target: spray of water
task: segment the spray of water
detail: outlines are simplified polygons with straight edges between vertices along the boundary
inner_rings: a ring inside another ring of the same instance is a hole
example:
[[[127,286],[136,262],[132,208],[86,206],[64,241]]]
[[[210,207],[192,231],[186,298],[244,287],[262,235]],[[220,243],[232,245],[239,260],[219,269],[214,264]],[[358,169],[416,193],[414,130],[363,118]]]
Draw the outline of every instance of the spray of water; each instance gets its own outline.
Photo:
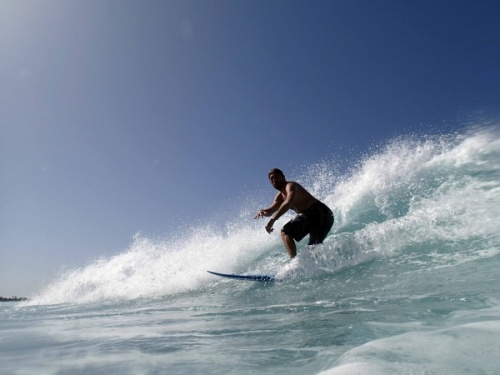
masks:
[[[278,236],[270,236],[251,220],[246,224],[228,222],[225,232],[208,227],[192,228],[186,237],[173,239],[152,239],[137,235],[127,251],[112,257],[101,259],[85,267],[68,271],[32,299],[31,304],[44,304],[133,299],[143,297],[154,298],[200,288],[216,281],[205,271],[274,273],[282,282],[299,277],[314,277],[319,274],[331,273],[378,258],[389,257],[403,253],[424,253],[435,260],[436,267],[498,254],[500,247],[498,220],[500,213],[500,138],[497,128],[481,128],[458,134],[428,137],[410,137],[393,140],[377,151],[364,157],[350,170],[341,174],[330,161],[312,165],[299,174],[296,179],[334,210],[335,224],[324,244],[309,248],[300,243],[298,256],[289,262]],[[285,216],[276,225],[276,229],[290,217]],[[254,211],[255,207],[242,207],[243,212]]]

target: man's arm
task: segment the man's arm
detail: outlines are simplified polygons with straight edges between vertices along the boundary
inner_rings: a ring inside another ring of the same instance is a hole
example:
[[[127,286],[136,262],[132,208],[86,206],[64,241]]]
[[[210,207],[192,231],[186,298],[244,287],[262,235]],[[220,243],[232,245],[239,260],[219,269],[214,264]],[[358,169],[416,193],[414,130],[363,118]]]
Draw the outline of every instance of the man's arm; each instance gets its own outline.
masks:
[[[276,221],[285,213],[290,209],[296,197],[297,185],[294,183],[289,183],[286,187],[286,193],[287,193],[286,197],[279,206],[276,211],[276,214],[271,219],[265,227],[267,232],[270,233],[273,231],[273,226]]]
[[[271,216],[274,213],[279,209],[283,202],[283,199],[281,193],[278,193],[275,198],[274,201],[270,207],[265,209],[260,209],[256,216],[255,215],[254,219],[258,219],[258,218]]]
[[[273,218],[276,221],[285,213],[290,209],[296,197],[297,185],[294,183],[289,183],[286,187],[286,199],[282,201],[282,202],[276,211],[277,211]]]

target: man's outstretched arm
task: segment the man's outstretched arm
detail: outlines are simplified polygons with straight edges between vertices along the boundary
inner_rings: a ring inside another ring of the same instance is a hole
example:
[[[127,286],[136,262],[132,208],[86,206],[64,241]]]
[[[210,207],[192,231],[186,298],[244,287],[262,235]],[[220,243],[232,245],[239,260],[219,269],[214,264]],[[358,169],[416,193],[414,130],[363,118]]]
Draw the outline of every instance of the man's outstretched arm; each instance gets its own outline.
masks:
[[[279,209],[283,202],[283,199],[281,198],[281,194],[277,194],[273,203],[269,208],[264,209],[260,209],[256,216],[255,215],[254,219],[258,219],[262,217],[269,217]]]
[[[296,195],[296,185],[291,183],[289,185],[288,183],[286,190],[287,194],[286,199],[282,201],[278,208],[275,210],[276,212],[273,219],[276,221],[277,220],[290,209],[295,199]]]
[[[290,209],[292,205],[295,198],[295,193],[296,191],[295,184],[289,184],[286,189],[287,193],[287,197],[279,206],[276,210],[276,214],[274,216],[268,223],[265,228],[268,233],[272,233],[274,223],[285,213]]]

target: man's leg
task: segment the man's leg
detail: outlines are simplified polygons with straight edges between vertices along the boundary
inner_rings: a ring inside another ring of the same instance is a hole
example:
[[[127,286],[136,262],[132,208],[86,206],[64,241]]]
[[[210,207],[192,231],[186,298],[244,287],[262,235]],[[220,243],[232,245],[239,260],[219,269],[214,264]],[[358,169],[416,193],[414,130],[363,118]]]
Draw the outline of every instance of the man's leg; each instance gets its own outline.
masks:
[[[296,245],[294,240],[291,236],[287,235],[284,231],[281,231],[281,236],[287,250],[290,257],[290,258],[294,258],[296,255]]]
[[[316,224],[311,226],[310,236],[308,245],[322,244],[325,238],[326,238],[332,227],[334,222],[334,218],[333,214],[329,208],[325,205],[323,205],[324,208],[321,213],[319,220]]]

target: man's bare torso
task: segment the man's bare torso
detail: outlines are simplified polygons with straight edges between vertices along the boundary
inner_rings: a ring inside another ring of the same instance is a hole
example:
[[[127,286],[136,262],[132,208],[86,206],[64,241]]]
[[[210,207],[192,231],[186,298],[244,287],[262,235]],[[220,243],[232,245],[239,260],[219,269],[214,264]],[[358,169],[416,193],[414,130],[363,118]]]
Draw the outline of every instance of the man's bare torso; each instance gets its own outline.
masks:
[[[297,213],[302,213],[308,209],[311,205],[319,201],[298,183],[292,181],[288,181],[286,185],[285,189],[281,190],[277,195],[276,199],[282,202],[286,200],[287,196],[287,190],[292,189],[294,193],[294,198],[292,203],[290,207]]]

